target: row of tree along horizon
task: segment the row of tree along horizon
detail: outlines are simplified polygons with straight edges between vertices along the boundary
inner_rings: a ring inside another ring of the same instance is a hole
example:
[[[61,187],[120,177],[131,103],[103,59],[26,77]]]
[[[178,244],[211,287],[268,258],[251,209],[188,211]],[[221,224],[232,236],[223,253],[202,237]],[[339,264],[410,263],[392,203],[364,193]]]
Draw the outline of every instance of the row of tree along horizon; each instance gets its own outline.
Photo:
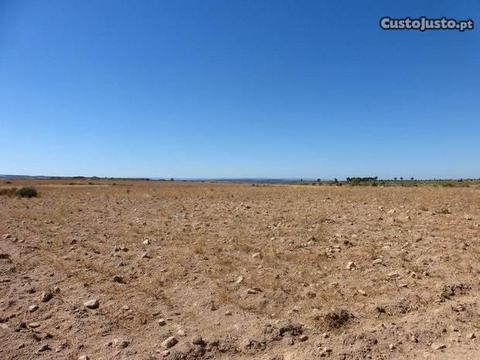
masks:
[[[239,183],[290,184],[320,184],[340,185],[344,184],[353,185],[383,185],[395,183],[405,184],[420,183],[457,183],[480,182],[480,178],[454,179],[417,179],[413,177],[408,178],[400,177],[395,177],[392,179],[381,179],[377,176],[363,177],[346,177],[345,181],[337,178],[331,179],[325,179],[317,178],[316,180],[310,179],[287,179],[265,178],[172,178],[137,178],[127,177],[123,178],[115,177],[83,176],[40,176],[18,175],[0,175],[0,179],[5,181],[12,180],[25,180],[29,179],[42,180],[88,180],[93,181],[97,180],[138,181],[177,181],[186,182],[190,181],[195,182],[235,182]]]

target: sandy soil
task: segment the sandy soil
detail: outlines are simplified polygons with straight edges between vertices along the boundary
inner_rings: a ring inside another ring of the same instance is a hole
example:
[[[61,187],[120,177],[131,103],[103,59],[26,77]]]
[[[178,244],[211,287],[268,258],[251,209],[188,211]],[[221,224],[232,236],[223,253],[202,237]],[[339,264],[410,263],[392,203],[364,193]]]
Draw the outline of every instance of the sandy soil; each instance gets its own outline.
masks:
[[[153,182],[136,182],[105,186],[67,185],[38,182],[39,197],[28,200],[0,196],[0,359],[366,359],[426,358],[431,359],[480,359],[479,275],[480,263],[480,188],[402,187],[382,188],[337,186],[263,186]]]

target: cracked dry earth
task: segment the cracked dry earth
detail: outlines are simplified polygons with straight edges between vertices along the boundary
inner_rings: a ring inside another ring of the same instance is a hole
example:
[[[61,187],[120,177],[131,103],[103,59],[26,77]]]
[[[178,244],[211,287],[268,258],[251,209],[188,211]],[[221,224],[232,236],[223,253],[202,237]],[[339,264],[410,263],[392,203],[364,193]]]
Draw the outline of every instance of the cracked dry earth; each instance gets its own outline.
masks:
[[[59,181],[36,181],[39,198],[23,199],[0,196],[0,359],[369,359],[478,359],[480,355],[479,279],[480,263],[480,188],[403,187],[263,186],[162,182],[79,183],[74,185]]]

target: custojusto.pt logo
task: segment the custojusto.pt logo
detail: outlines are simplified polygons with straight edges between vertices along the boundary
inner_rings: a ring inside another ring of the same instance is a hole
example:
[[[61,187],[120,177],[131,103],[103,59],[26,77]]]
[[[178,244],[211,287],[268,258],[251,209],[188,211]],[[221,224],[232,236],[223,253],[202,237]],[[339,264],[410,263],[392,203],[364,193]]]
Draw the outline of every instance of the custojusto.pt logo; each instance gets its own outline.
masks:
[[[382,17],[379,22],[380,27],[384,30],[415,30],[419,31],[440,30],[456,30],[461,32],[474,29],[474,21],[471,19],[464,19],[460,20],[443,17],[441,18],[430,18],[423,16],[419,18],[412,18],[408,17],[404,18],[400,18]]]

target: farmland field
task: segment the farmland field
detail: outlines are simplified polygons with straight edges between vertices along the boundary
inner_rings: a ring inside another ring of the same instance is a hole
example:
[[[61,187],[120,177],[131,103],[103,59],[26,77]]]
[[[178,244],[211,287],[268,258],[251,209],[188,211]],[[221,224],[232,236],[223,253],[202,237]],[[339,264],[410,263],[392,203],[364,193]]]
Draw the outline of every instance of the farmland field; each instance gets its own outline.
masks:
[[[480,187],[453,188],[426,186],[410,187],[293,186],[144,181],[118,182],[14,181],[8,186],[35,185],[40,195],[31,199],[0,196],[0,359],[303,359],[480,358],[480,314]]]

